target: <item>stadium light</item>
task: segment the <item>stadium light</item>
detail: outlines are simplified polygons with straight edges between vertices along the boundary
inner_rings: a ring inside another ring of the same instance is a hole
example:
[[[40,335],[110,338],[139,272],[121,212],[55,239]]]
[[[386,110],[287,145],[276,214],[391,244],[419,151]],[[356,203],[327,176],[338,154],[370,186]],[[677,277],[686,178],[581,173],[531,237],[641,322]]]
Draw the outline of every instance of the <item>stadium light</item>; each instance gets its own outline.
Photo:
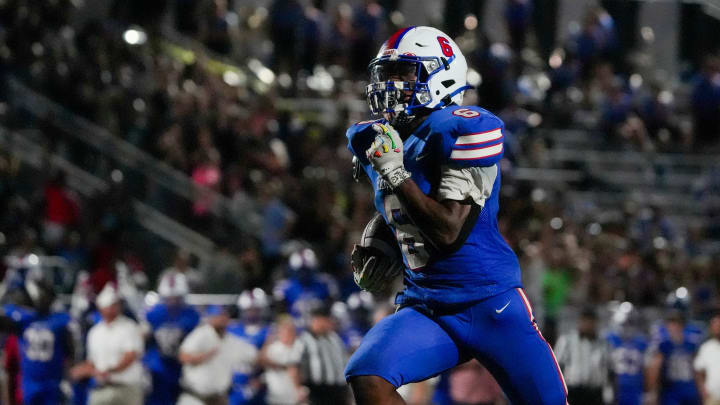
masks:
[[[124,177],[123,173],[119,170],[118,169],[114,169],[111,173],[111,178],[113,182],[118,183],[122,182]]]
[[[476,29],[478,25],[478,21],[477,17],[473,14],[470,14],[465,17],[464,22],[464,26],[466,30],[471,31],[472,31]]]
[[[145,32],[139,29],[135,28],[130,28],[123,33],[123,38],[125,42],[131,45],[140,45],[144,44],[147,40],[147,36]]]
[[[223,73],[223,78],[224,82],[230,86],[237,86],[241,83],[241,79],[239,74],[237,72],[230,70],[228,70]]]
[[[273,71],[263,65],[259,60],[255,59],[250,59],[247,65],[251,71],[255,73],[259,80],[266,84],[271,84],[275,79],[275,75]]]
[[[563,220],[559,217],[555,217],[551,219],[550,224],[551,228],[554,230],[558,230],[562,228],[563,226]]]
[[[482,82],[482,77],[479,72],[471,68],[468,68],[467,77],[467,83],[472,86],[476,87],[480,85]]]
[[[32,266],[37,266],[39,263],[39,257],[35,254],[30,254],[29,256],[28,254],[27,260],[28,264]]]

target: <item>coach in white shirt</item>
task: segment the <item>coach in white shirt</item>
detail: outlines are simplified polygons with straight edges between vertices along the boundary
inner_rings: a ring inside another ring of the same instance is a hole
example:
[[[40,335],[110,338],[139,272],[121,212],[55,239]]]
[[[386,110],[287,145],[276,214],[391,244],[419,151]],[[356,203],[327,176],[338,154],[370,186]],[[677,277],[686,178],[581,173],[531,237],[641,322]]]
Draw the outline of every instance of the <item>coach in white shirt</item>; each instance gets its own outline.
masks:
[[[254,368],[257,356],[257,349],[251,344],[232,334],[226,333],[226,328],[229,322],[229,317],[225,309],[219,306],[209,306],[205,312],[205,321],[191,332],[183,341],[180,347],[179,359],[183,366],[182,379],[181,384],[183,391],[178,401],[178,405],[225,405],[228,401],[228,392],[232,382],[233,371],[239,368],[250,369]]]
[[[309,391],[307,387],[301,385],[299,369],[303,351],[303,345],[296,336],[296,328],[291,317],[287,315],[281,315],[276,322],[276,333],[274,338],[269,338],[262,350],[260,357],[260,362],[265,368],[265,377],[267,388],[266,401],[268,405],[295,405],[306,402]]]
[[[102,320],[90,329],[87,338],[87,361],[73,368],[71,374],[74,378],[95,377],[96,385],[89,395],[89,405],[142,405],[143,399],[144,372],[139,360],[144,350],[144,345],[141,331],[137,323],[121,313],[122,309],[119,295],[115,288],[108,284],[97,297],[96,304],[102,316]]]
[[[703,399],[704,405],[720,405],[720,313],[717,313],[711,318],[709,330],[711,338],[701,345],[694,362],[694,366],[698,383]]]

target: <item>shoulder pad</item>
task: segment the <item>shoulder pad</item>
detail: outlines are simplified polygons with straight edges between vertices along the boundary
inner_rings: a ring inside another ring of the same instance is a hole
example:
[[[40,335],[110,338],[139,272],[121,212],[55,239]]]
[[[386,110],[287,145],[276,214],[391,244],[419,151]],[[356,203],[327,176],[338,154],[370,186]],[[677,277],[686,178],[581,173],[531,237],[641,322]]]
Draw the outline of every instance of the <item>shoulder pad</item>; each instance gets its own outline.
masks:
[[[4,315],[9,318],[13,321],[18,324],[22,324],[32,321],[32,316],[30,310],[24,308],[20,306],[13,304],[4,304],[2,307],[3,316]]]
[[[372,128],[372,124],[376,123],[385,122],[384,118],[375,120],[362,121],[352,125],[346,132],[346,136],[348,140],[348,148],[352,154],[358,158],[363,164],[368,164],[365,152],[370,146],[375,137],[375,132]]]
[[[159,303],[152,307],[147,311],[145,315],[147,320],[151,323],[160,321],[164,315],[164,313],[165,313],[163,304]]]
[[[432,113],[430,117],[433,121],[431,125],[434,133],[441,133],[443,140],[443,149],[446,162],[455,166],[466,167],[485,167],[494,165],[502,158],[504,151],[504,123],[498,117],[486,110],[476,106],[452,106]]]
[[[57,320],[64,326],[69,325],[72,320],[71,316],[67,313],[63,312],[54,313]]]

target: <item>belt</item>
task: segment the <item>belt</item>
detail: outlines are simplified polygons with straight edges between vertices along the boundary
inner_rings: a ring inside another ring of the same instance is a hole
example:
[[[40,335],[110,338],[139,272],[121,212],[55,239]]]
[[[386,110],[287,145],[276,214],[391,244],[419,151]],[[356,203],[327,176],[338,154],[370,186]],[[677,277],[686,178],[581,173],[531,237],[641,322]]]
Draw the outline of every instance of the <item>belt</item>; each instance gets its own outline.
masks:
[[[224,392],[204,395],[197,392],[189,388],[190,387],[182,386],[183,393],[184,393],[197,399],[205,403],[213,403],[213,402],[226,399],[228,395],[228,392]]]
[[[93,388],[95,389],[110,388],[126,388],[135,387],[134,385],[130,385],[130,384],[107,381],[107,382],[99,383]]]

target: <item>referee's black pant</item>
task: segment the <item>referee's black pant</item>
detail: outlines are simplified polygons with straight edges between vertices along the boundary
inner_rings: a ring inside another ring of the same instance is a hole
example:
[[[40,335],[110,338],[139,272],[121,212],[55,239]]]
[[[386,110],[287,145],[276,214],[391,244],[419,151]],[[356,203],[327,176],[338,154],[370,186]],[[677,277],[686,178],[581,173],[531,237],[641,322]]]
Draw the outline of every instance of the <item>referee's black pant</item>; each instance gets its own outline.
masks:
[[[313,384],[308,384],[309,392],[309,397],[311,405],[326,405],[333,404],[344,405],[348,404],[348,391],[346,385]]]
[[[604,405],[602,393],[602,388],[598,387],[580,386],[568,386],[568,403],[572,405]]]

